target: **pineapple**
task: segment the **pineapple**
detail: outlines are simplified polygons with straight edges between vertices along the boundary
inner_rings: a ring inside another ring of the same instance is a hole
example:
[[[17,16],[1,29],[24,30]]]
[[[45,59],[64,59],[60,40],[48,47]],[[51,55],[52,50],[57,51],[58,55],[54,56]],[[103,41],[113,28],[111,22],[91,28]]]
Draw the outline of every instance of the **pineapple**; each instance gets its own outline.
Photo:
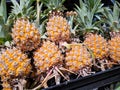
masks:
[[[9,78],[11,80],[15,78],[23,77],[23,78],[27,76],[31,71],[30,59],[29,59],[26,57],[28,56],[23,53],[18,49],[14,47],[12,49],[8,48],[6,50],[2,50],[0,57],[0,73],[1,71],[0,75],[2,79],[4,87],[3,85],[4,88],[5,85],[9,86],[7,83],[7,82],[4,82],[4,80],[7,81]],[[7,80],[6,79],[7,77]]]
[[[90,74],[90,69],[92,65],[92,61],[90,53],[88,52],[85,46],[84,47],[82,43],[71,43],[73,44],[68,44],[70,51],[69,49],[66,53],[65,60],[65,65],[67,69],[71,71],[77,73],[75,74],[80,74],[81,76],[85,76]],[[87,71],[88,72],[85,71],[86,69]]]
[[[36,28],[34,23],[32,23],[27,19],[31,19],[33,13],[32,12],[34,11],[32,7],[30,7],[31,5],[31,0],[20,0],[20,4],[17,4],[19,3],[15,0],[11,0],[14,6],[13,5],[13,9],[11,15],[11,16],[14,15],[14,18],[17,19],[14,24],[14,26],[12,30],[12,36],[13,40],[17,47],[23,51],[31,51],[37,48],[40,43],[40,34],[38,28]],[[24,12],[25,10],[25,14]]]
[[[23,51],[31,51],[38,47],[40,43],[40,34],[38,30],[35,26],[35,25],[31,23],[27,20],[23,19],[17,19],[17,21],[16,21],[12,30],[12,37],[14,42],[17,46],[17,47]]]
[[[63,4],[65,0],[46,0],[46,2],[42,2],[46,5],[47,9],[46,11],[49,11],[48,14],[49,12],[48,16],[48,20],[46,28],[47,33],[46,31],[46,33],[48,37],[49,40],[59,43],[61,41],[69,41],[70,39],[70,26],[69,26],[67,21],[66,18],[63,17],[62,12],[64,11],[64,7]]]
[[[12,48],[14,49],[7,49],[2,51],[0,58],[0,72],[1,70],[0,76],[4,76],[8,77],[12,76],[17,77],[23,75],[21,76],[25,76],[29,74],[31,70],[30,59],[27,58],[27,55],[23,54],[20,50],[14,47]]]
[[[120,63],[120,58],[119,53],[120,53],[119,49],[120,41],[120,36],[118,35],[114,36],[116,37],[111,38],[111,41],[110,39],[108,43],[109,47],[108,45],[109,50],[109,54],[112,59],[113,59],[116,64],[117,62]]]
[[[89,34],[86,38],[84,42],[84,43],[87,47],[88,48],[92,51],[94,58],[99,59],[101,59],[105,57],[106,56],[107,56],[108,49],[107,46],[108,46],[106,41],[101,35],[93,34]]]
[[[54,42],[46,41],[44,41],[41,47],[37,49],[34,53],[34,63],[37,69],[38,74],[48,71],[48,70],[56,65],[59,65],[60,63],[60,66],[63,60],[63,57],[59,49],[55,44]]]
[[[120,58],[119,53],[120,53],[119,48],[120,50],[119,45],[120,47],[120,40],[119,42],[120,38],[120,30],[119,32],[120,28],[120,18],[119,20],[120,12],[120,3],[116,2],[115,3],[113,7],[113,9],[109,9],[105,8],[103,14],[105,17],[107,22],[106,22],[109,26],[109,30],[111,31],[110,34],[111,34],[111,38],[108,42],[109,55],[112,60],[116,63],[119,63],[120,62]]]
[[[52,17],[51,17],[47,23],[47,27],[46,28],[49,41],[50,40],[55,42],[66,41],[70,41],[70,27],[66,19],[61,16],[54,16]]]

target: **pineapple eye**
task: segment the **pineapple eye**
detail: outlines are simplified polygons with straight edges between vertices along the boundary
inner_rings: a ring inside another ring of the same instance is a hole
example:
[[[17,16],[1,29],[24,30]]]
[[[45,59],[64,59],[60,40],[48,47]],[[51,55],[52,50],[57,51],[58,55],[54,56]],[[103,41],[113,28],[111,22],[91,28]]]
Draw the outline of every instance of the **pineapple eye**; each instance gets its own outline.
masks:
[[[26,28],[26,32],[29,32],[31,30],[28,28]]]
[[[13,62],[13,59],[8,59],[8,62]]]
[[[22,75],[23,74],[23,70],[25,70],[20,68],[18,70],[18,75]]]
[[[27,40],[29,37],[29,36],[26,32],[25,37]],[[27,46],[27,43],[26,44]]]
[[[14,72],[12,70],[8,72],[10,75],[14,75]]]
[[[25,68],[30,64],[28,63],[24,63],[23,66]]]
[[[44,60],[47,61],[45,62],[49,64],[49,60],[48,59]]]
[[[13,66],[15,69],[18,65],[18,63],[16,62],[15,63],[14,61]]]
[[[24,32],[22,31],[20,31],[20,36],[23,36],[24,34]]]
[[[34,36],[34,32],[32,30],[30,33],[30,36]]]
[[[4,69],[0,67],[0,72]]]
[[[22,62],[24,60],[20,57],[18,57],[18,61]]]
[[[4,62],[4,69],[7,70],[8,68],[8,67]]]

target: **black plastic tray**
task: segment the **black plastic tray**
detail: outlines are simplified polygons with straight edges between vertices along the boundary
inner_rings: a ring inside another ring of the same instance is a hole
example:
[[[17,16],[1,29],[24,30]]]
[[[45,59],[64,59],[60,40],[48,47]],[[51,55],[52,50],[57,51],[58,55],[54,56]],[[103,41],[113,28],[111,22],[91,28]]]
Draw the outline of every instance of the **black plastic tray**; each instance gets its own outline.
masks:
[[[48,88],[42,90],[90,90],[96,88],[97,88],[110,84],[114,82],[120,81],[120,66],[116,67],[115,67],[111,69],[105,70],[107,71],[102,71],[92,75],[84,77],[82,77],[78,79],[73,80],[62,83],[59,85],[52,86]]]

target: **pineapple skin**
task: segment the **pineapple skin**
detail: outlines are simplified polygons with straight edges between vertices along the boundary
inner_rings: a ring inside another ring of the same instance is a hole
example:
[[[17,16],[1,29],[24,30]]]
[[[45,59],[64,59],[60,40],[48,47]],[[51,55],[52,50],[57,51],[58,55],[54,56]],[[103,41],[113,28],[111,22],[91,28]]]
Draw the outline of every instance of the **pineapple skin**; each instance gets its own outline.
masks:
[[[47,31],[48,39],[55,42],[64,41],[69,41],[70,39],[70,26],[68,24],[67,20],[61,16],[54,16],[50,18],[49,17],[49,22],[48,20],[46,29]]]
[[[119,35],[115,35],[117,36],[110,38],[112,39],[108,41],[108,45],[109,53],[110,58],[111,58],[116,62],[120,62],[119,59],[120,61],[120,48],[119,50],[120,42],[120,36]]]
[[[6,81],[5,80],[2,84],[3,88],[3,90],[12,90],[12,88],[10,84]]]
[[[56,65],[62,65],[63,57],[63,56],[60,51],[58,47],[57,48],[57,44],[56,46],[54,42],[46,41],[44,41],[41,47],[38,48],[34,53],[34,63],[37,70],[37,73],[40,74],[46,72],[44,71],[48,71],[48,70]]]
[[[79,73],[79,70],[87,66],[91,66],[92,65],[92,61],[90,53],[88,52],[85,46],[83,46],[80,42],[78,45],[74,43],[72,44],[74,45],[72,45],[70,50],[66,52],[65,62],[66,64],[66,68],[71,71],[78,73]]]
[[[37,48],[40,43],[40,35],[39,31],[35,26],[35,25],[31,23],[26,19],[20,18],[22,19],[17,19],[17,21],[16,21],[12,30],[12,37],[14,42],[17,46],[17,47],[23,51],[32,51],[32,50]]]
[[[24,77],[27,76],[30,72],[31,70],[30,59],[28,59],[27,55],[21,52],[22,51],[14,47],[11,49],[9,49],[3,50],[0,56],[0,70],[1,74],[0,72],[1,79],[3,75],[4,76],[8,78],[12,78],[10,77],[15,78],[20,76]]]
[[[88,49],[92,51],[92,54],[95,56],[93,57],[99,59],[103,59],[103,58],[108,56],[108,44],[106,40],[100,35],[94,34],[89,34],[86,38],[84,42],[84,43],[87,47]]]

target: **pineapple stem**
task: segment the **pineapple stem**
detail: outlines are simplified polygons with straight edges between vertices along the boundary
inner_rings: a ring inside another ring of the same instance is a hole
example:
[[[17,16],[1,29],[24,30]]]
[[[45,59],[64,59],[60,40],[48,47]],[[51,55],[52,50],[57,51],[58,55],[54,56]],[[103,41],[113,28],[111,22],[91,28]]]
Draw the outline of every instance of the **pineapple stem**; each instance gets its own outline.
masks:
[[[56,85],[60,84],[60,78],[61,78],[59,73],[55,70],[53,70],[53,72],[55,75],[55,79]]]
[[[82,68],[79,72],[78,76],[77,77],[78,79],[81,75],[83,77],[93,74],[91,73],[95,73],[96,72],[91,72],[91,68],[89,67],[84,67],[86,68]]]
[[[67,69],[63,67],[62,67],[58,69],[60,69],[60,70],[69,72],[73,74],[77,74],[75,73],[74,72]]]
[[[49,80],[56,76],[55,74],[51,74],[44,83],[43,85],[45,89],[46,88],[48,87],[47,82]]]
[[[60,73],[61,76],[65,78],[63,79],[66,79],[68,81],[70,80],[64,75],[63,74],[56,66],[55,69],[58,73]]]

